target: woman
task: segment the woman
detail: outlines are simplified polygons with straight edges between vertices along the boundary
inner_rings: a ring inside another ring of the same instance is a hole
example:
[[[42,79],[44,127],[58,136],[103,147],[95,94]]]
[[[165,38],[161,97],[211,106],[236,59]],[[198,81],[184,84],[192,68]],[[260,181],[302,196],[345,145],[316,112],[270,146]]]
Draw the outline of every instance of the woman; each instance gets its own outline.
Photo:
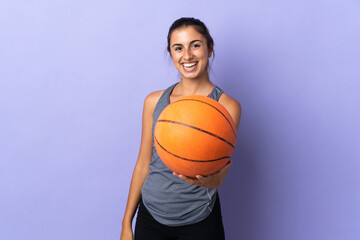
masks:
[[[133,174],[126,208],[122,224],[121,240],[133,240],[132,220],[139,204],[139,208],[134,234],[136,240],[149,239],[159,240],[164,239],[189,239],[193,240],[210,239],[224,239],[224,231],[222,222],[221,209],[217,189],[222,183],[228,172],[231,161],[223,168],[215,174],[208,176],[197,176],[193,179],[173,172],[165,166],[159,157],[153,144],[153,132],[155,123],[162,110],[169,104],[184,96],[201,95],[210,97],[218,101],[228,110],[234,121],[237,129],[239,125],[241,110],[240,104],[221,90],[210,81],[208,72],[209,66],[209,59],[213,54],[214,42],[203,22],[193,18],[180,18],[173,23],[169,30],[168,37],[168,45],[167,49],[177,70],[181,73],[181,80],[164,90],[150,93],[144,101],[141,142],[139,154]]]

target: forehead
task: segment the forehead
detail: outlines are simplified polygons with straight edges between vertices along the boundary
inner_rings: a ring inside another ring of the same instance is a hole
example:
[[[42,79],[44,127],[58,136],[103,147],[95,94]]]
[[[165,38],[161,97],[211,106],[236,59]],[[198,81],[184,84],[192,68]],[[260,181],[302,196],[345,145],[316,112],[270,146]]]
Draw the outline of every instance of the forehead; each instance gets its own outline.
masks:
[[[183,27],[173,31],[171,35],[170,42],[172,44],[178,43],[183,44],[185,44],[190,42],[193,40],[204,40],[204,37],[200,33],[196,31],[194,27],[190,26],[186,26],[188,27]]]

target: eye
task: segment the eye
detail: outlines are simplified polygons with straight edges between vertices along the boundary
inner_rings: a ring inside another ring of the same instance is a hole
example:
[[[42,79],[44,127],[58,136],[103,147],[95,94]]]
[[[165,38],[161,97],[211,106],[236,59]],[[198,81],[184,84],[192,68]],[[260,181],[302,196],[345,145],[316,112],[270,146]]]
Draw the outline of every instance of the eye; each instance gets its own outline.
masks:
[[[194,44],[193,47],[196,48],[200,47],[200,44]]]
[[[181,50],[181,47],[177,47],[176,46],[175,51],[180,50]]]

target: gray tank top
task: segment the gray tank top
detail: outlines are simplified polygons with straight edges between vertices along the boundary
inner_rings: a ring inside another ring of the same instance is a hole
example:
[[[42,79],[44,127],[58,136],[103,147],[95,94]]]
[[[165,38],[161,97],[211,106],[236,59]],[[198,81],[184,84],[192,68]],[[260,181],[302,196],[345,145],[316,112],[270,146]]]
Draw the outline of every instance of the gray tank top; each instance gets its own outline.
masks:
[[[206,218],[212,211],[216,198],[217,188],[206,188],[190,184],[173,175],[173,173],[162,161],[159,157],[153,141],[153,151],[152,160],[150,164],[150,171],[141,190],[143,203],[154,219],[163,224],[170,226],[181,226],[196,223]],[[173,89],[178,83],[175,83],[164,91],[157,104],[154,111],[153,116],[152,132],[154,136],[154,128],[157,120],[160,114],[170,103],[170,95]],[[218,101],[223,91],[219,87],[215,86],[208,97]]]

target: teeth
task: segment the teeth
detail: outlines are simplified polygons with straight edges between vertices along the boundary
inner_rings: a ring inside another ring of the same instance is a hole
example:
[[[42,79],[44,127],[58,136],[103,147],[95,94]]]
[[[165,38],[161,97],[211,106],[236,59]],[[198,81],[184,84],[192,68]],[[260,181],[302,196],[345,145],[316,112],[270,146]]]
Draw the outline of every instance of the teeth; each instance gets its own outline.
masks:
[[[185,66],[183,67],[190,68],[196,65],[198,63],[185,64],[186,63],[182,64]]]

